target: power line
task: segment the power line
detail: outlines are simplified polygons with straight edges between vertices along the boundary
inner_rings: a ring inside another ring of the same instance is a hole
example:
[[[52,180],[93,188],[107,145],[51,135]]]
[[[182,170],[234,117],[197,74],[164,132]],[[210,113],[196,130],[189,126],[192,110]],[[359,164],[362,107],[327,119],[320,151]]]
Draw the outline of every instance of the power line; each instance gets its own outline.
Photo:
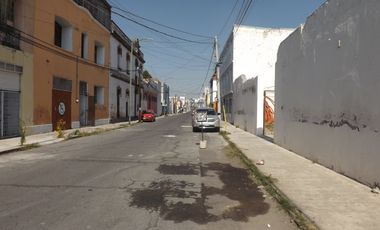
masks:
[[[201,93],[204,86],[204,82],[205,83],[207,78],[208,78],[209,71],[212,63],[212,61],[214,57],[215,48],[214,50],[213,48],[213,52],[212,52],[208,68],[207,72],[201,87],[200,89],[200,93]]]
[[[234,11],[235,11],[235,9],[239,1],[240,0],[236,0],[234,5],[227,19],[221,29],[218,34],[218,38],[220,36],[230,20]]]
[[[247,13],[250,8],[251,4],[255,1],[254,0],[250,0],[241,18],[241,19],[238,24],[241,25],[241,22],[242,24],[244,20]]]
[[[35,47],[37,47],[44,50],[62,57],[72,61],[91,66],[103,69],[110,70],[118,71],[123,73],[127,73],[127,71],[121,71],[117,68],[113,68],[109,66],[97,64],[98,63],[93,63],[88,60],[80,58],[79,57],[79,56],[74,54],[67,51],[60,50],[59,48],[51,44],[33,36],[33,35],[27,33],[14,27],[11,28],[21,34],[20,35],[19,38],[16,34],[12,33],[7,33],[7,35],[11,36],[16,39],[18,39],[18,38],[22,41]],[[10,26],[5,24],[1,23],[0,24],[0,28],[1,30],[3,26]],[[138,70],[129,70],[129,72],[136,72],[140,70]]]
[[[120,8],[116,6],[111,6],[114,8],[123,12],[131,15],[137,18],[139,18],[143,20],[147,21],[159,26],[175,31],[189,35],[210,39],[212,39],[212,37],[198,34],[196,34],[188,32],[178,29],[165,25],[162,24],[154,21],[135,14],[131,12]]]
[[[138,25],[144,27],[157,33],[163,34],[163,35],[177,39],[187,42],[191,43],[202,44],[212,44],[212,42],[210,41],[200,41],[192,40],[167,33],[154,28],[150,26],[144,24],[136,20],[121,14],[121,13],[111,10],[111,13],[115,14],[121,17]],[[187,32],[171,27],[155,22],[152,20],[139,16],[128,11],[122,9],[114,5],[113,7],[125,13],[126,13],[130,14],[134,16],[158,25],[180,32],[193,35],[194,36],[200,36],[206,38],[210,40],[212,38],[202,35],[198,35]],[[84,0],[85,2],[95,8],[103,10],[107,10],[107,8],[97,5],[88,0]]]
[[[250,8],[253,2],[254,5],[255,1],[256,0],[248,0],[246,4],[245,5],[244,9],[242,10],[240,15],[238,17],[236,22],[237,26],[236,33],[239,30],[240,26],[243,22],[247,13]]]
[[[235,24],[238,24],[239,19],[240,21],[241,15],[242,15],[247,2],[246,0],[243,0],[242,5],[241,4],[240,9],[237,16],[235,20]]]
[[[167,33],[154,28],[146,25],[135,20],[127,17],[117,12],[113,11],[111,12],[125,19],[141,26],[158,33],[169,37],[184,41],[191,43],[202,44],[212,44],[211,42],[199,41],[191,40],[184,38],[183,38],[173,35]]]

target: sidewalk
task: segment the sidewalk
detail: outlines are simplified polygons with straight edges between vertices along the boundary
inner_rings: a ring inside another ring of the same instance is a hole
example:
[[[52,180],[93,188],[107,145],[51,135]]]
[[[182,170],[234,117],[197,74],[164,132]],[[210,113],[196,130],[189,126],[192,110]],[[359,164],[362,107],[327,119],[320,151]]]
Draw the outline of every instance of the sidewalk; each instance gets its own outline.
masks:
[[[104,131],[116,129],[128,126],[130,122],[126,121],[127,122],[112,123],[103,125],[95,126],[91,126],[73,129],[67,130],[64,131],[64,138],[58,138],[58,132],[52,132],[32,135],[26,136],[26,141],[23,146],[20,146],[20,137],[11,138],[0,140],[0,154],[15,151],[21,149],[26,146],[36,144],[41,145],[45,145],[54,143],[59,142],[65,140],[70,134],[74,134],[77,130],[82,133],[91,133]],[[139,120],[131,121],[131,125],[133,124],[137,124]],[[157,116],[156,119],[158,120],[164,118],[165,116]],[[175,116],[172,113],[166,116]]]
[[[336,230],[340,229],[349,230],[356,230],[360,229],[371,230],[376,230],[380,229],[380,195],[372,193],[370,188],[317,164],[315,164],[308,160],[261,138],[228,124],[227,130],[230,134],[228,136],[233,143],[253,162],[264,160],[265,165],[257,165],[258,169],[263,173],[277,179],[275,183],[278,188],[307,216],[321,229],[326,230]]]
[[[74,134],[78,130],[82,133],[91,133],[105,131],[119,128],[128,126],[130,122],[122,122],[118,123],[108,124],[103,125],[95,126],[84,127],[75,129],[65,130],[64,133],[64,138],[58,138],[58,132],[52,132],[27,136],[26,137],[26,141],[23,146],[20,146],[20,137],[6,139],[0,140],[0,154],[3,153],[15,151],[21,149],[25,146],[34,144],[43,145],[51,144],[65,140],[70,134]],[[131,124],[135,124],[139,121],[132,121]],[[162,117],[157,117],[158,120]]]

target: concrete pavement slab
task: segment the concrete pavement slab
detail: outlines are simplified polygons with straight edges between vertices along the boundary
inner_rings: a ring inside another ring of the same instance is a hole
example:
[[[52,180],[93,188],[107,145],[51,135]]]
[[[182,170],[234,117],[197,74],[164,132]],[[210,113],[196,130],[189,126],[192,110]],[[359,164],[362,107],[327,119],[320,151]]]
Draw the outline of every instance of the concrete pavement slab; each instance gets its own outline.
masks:
[[[322,229],[331,230],[341,229],[350,230],[366,229],[367,230],[376,230],[380,229],[380,196],[371,192],[370,188],[333,171],[310,161],[294,153],[280,147],[264,139],[237,128],[229,124],[227,128],[230,140],[253,162],[264,161],[264,165],[257,165],[260,171],[275,178],[275,184],[299,209]]]

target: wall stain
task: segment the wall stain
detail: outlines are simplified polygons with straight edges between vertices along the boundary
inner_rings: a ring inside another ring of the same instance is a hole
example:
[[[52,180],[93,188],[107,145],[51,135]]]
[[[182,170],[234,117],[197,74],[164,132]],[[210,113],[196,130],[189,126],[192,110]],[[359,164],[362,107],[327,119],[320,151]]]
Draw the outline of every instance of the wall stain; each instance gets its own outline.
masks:
[[[136,207],[159,212],[161,217],[166,220],[170,220],[177,223],[187,221],[192,221],[199,224],[205,224],[226,219],[242,222],[247,222],[249,218],[267,213],[270,207],[268,203],[265,203],[262,191],[251,181],[249,172],[246,169],[233,167],[229,164],[211,163],[201,166],[197,164],[171,165],[161,165],[156,169],[161,173],[167,175],[179,175],[184,172],[183,176],[199,172],[202,177],[212,177],[216,174],[223,185],[222,187],[213,187],[202,183],[201,186],[185,181],[176,181],[171,179],[167,179],[157,182],[153,182],[146,188],[136,190],[132,192],[131,197],[130,205]],[[208,197],[216,195],[223,196],[239,205],[228,206],[226,203],[226,207],[220,214],[211,213],[212,207],[207,203]],[[182,198],[185,200],[175,202],[171,201],[170,198]]]
[[[368,124],[359,124],[358,119],[359,118],[355,115],[349,116],[344,113],[338,116],[339,118],[340,119],[334,120],[331,115],[327,115],[324,117],[328,118],[321,121],[310,121],[304,117],[307,117],[303,114],[298,114],[297,117],[301,117],[302,118],[296,119],[297,122],[304,123],[311,123],[315,125],[319,125],[323,126],[327,125],[332,128],[338,128],[343,126],[347,126],[348,127],[352,130],[360,132],[362,127],[362,129],[368,128]],[[378,133],[378,130],[373,130],[373,132]]]

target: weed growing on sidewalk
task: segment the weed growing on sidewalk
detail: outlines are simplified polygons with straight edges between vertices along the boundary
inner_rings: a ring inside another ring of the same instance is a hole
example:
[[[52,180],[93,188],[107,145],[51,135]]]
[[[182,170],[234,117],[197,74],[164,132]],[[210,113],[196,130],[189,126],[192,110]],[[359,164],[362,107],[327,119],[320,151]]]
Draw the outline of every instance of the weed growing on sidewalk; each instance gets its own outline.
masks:
[[[36,143],[32,143],[34,144],[30,144],[24,145],[20,148],[10,151],[8,152],[17,152],[24,151],[40,147],[40,144]],[[5,153],[7,153],[6,151]]]
[[[57,137],[59,138],[63,138],[64,134],[65,126],[66,126],[66,122],[62,119],[60,119],[57,123],[57,125],[56,130],[58,134]]]
[[[273,197],[290,216],[301,230],[318,230],[318,227],[301,212],[275,185],[275,179],[262,173],[250,159],[231,141],[226,132],[221,132],[221,134],[228,143],[228,145],[226,148],[227,155],[231,157],[238,157],[246,165],[253,175],[252,179],[256,184],[264,186],[265,190]]]
[[[26,135],[27,127],[25,121],[24,122],[21,118],[20,120],[20,145],[23,146],[25,144],[26,140]]]
[[[90,136],[100,134],[100,133],[108,131],[109,130],[96,130],[92,132],[83,132],[79,130],[75,130],[75,131],[69,134],[66,139],[68,140],[77,138]]]
[[[69,133],[66,139],[68,140],[83,137],[90,136],[99,134],[110,131],[119,129],[131,127],[136,125],[138,124],[122,124],[117,127],[104,129],[98,128],[93,131],[81,131],[78,129],[77,129],[73,132]]]

